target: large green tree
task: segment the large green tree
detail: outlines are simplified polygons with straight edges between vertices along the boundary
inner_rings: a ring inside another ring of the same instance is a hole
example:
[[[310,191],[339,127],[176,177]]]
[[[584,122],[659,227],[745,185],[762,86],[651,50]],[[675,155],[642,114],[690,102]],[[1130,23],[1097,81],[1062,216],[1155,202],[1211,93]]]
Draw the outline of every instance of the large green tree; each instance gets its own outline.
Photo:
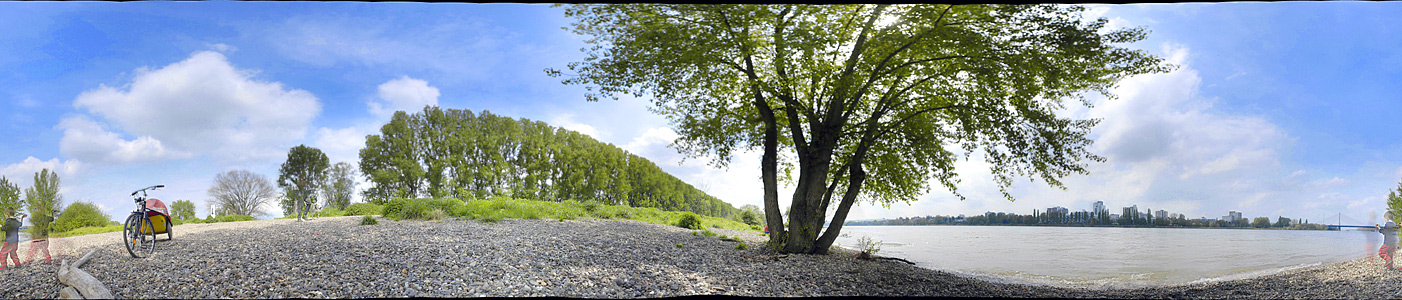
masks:
[[[334,207],[339,210],[345,210],[349,205],[356,186],[355,178],[357,171],[355,166],[346,162],[338,162],[330,167],[325,178],[326,182],[322,184],[322,198],[325,199],[327,206]]]
[[[1007,191],[1014,177],[1029,176],[1062,188],[1060,178],[1073,173],[1086,173],[1085,163],[1104,160],[1086,150],[1091,143],[1085,136],[1098,120],[1075,119],[1056,113],[1074,99],[1089,106],[1083,92],[1107,94],[1115,82],[1129,75],[1168,70],[1157,57],[1115,45],[1142,40],[1147,32],[1141,28],[1105,30],[1106,19],[1082,20],[1083,7],[1051,5],[759,5],[587,4],[567,6],[564,14],[577,19],[572,31],[590,37],[585,60],[567,66],[575,75],[546,69],[551,76],[568,76],[563,83],[587,85],[589,101],[625,94],[651,97],[657,111],[671,120],[680,137],[674,145],[693,156],[713,155],[715,165],[725,166],[734,152],[761,148],[761,178],[771,244],[785,253],[825,253],[834,242],[852,205],[860,198],[884,205],[917,199],[935,181],[959,196],[953,164],[960,149],[966,158],[978,150],[988,162],[1004,197],[1014,200]],[[796,183],[786,229],[779,213],[778,190],[781,151],[794,155],[782,163],[786,169],[797,166]],[[819,235],[831,210],[833,219]]]
[[[0,176],[0,215],[7,209],[14,209],[17,213],[23,211],[24,204],[21,200],[21,189],[14,183],[2,176]]]
[[[1387,197],[1387,211],[1392,213],[1394,217],[1394,221],[1402,221],[1402,181],[1400,181],[1397,188],[1394,190],[1389,190],[1389,193]]]
[[[304,205],[315,203],[315,194],[325,180],[329,166],[329,159],[320,149],[299,145],[290,149],[285,162],[281,165],[277,185],[284,190],[285,195],[280,202],[284,215],[295,215],[298,201]]]
[[[173,219],[192,219],[196,218],[195,207],[194,203],[189,200],[177,200],[172,203],[170,208]]]
[[[48,237],[52,224],[52,211],[63,207],[62,197],[59,193],[61,181],[57,174],[47,168],[35,173],[33,186],[25,190],[25,196],[26,210],[30,212],[30,221],[32,225],[28,230],[31,237],[38,238]]]

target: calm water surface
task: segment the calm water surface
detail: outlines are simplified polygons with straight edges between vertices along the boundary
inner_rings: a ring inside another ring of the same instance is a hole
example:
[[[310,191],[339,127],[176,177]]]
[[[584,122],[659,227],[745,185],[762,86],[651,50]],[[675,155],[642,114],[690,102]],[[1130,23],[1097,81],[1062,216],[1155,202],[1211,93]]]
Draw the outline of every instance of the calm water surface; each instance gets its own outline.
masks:
[[[878,255],[905,258],[922,267],[998,281],[1047,285],[1117,288],[1182,284],[1203,281],[1228,280],[1258,276],[1309,266],[1350,260],[1375,255],[1381,240],[1381,234],[1368,231],[1303,231],[1281,230],[1063,227],[987,226],[845,226],[837,245],[855,249],[857,239],[866,236],[882,243]]]

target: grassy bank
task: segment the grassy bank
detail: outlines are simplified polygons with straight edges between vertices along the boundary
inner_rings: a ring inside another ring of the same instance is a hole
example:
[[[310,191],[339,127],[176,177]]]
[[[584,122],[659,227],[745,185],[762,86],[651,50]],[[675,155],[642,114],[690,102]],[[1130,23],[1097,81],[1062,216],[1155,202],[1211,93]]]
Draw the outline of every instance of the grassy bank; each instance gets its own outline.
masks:
[[[66,232],[53,233],[54,237],[70,237],[102,233],[122,231],[124,225],[120,224],[112,225],[98,227],[94,226],[77,228]],[[251,216],[241,215],[226,215],[216,217],[212,216],[202,219],[188,219],[184,220],[178,219],[172,220],[175,226],[192,223],[211,223],[234,222],[259,220]]]
[[[580,202],[568,200],[561,202],[527,200],[502,197],[466,201],[450,198],[416,199],[392,199],[382,206],[367,203],[355,204],[344,211],[328,208],[312,215],[319,216],[378,215],[394,220],[414,219],[419,220],[439,220],[450,217],[476,220],[489,223],[498,222],[505,219],[552,219],[563,220],[586,219],[623,219],[675,226],[688,212],[663,211],[655,208],[648,208],[608,205],[592,202]],[[762,228],[723,218],[700,216],[701,224],[707,228],[720,228],[738,230],[761,231]]]
[[[499,197],[491,199],[463,201],[451,198],[417,199],[394,199],[382,206],[368,203],[356,203],[344,210],[329,207],[312,214],[313,217],[325,217],[367,215],[381,215],[392,220],[439,220],[450,217],[476,220],[491,223],[507,219],[551,219],[564,220],[587,219],[619,219],[634,220],[663,225],[675,226],[688,212],[664,211],[659,209],[609,205],[592,202],[565,201],[561,202],[541,201]],[[761,232],[762,228],[723,218],[699,216],[703,228],[718,228]],[[58,238],[121,231],[122,224],[99,227],[84,227],[65,232],[53,234]],[[228,215],[201,219],[173,220],[176,226],[189,223],[215,223],[259,220],[250,216],[238,215]]]

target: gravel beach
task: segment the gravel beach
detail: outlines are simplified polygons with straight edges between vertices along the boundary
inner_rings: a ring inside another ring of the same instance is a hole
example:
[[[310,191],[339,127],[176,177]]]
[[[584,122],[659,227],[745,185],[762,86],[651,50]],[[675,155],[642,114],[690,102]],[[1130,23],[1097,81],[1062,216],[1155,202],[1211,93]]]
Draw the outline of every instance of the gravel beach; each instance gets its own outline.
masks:
[[[1066,288],[991,282],[885,260],[871,261],[855,259],[855,253],[845,250],[832,255],[778,255],[761,248],[764,237],[748,232],[712,229],[720,235],[738,236],[751,246],[746,250],[736,250],[736,243],[696,234],[691,230],[635,221],[597,220],[506,220],[494,225],[462,220],[422,221],[380,221],[379,225],[357,226],[361,217],[324,217],[303,223],[287,219],[175,226],[175,240],[159,243],[154,255],[146,259],[129,258],[116,232],[58,239],[53,247],[54,262],[0,270],[0,298],[57,298],[60,285],[55,278],[59,258],[73,259],[91,249],[99,250],[83,268],[105,283],[118,298],[300,298],[539,296],[599,298],[663,297],[692,295],[793,296],[908,296],[1122,298],[1344,298],[1357,299],[1402,298],[1402,270],[1383,271],[1377,257],[1300,269],[1242,280],[1135,289]],[[26,258],[28,242],[20,246],[21,259]]]

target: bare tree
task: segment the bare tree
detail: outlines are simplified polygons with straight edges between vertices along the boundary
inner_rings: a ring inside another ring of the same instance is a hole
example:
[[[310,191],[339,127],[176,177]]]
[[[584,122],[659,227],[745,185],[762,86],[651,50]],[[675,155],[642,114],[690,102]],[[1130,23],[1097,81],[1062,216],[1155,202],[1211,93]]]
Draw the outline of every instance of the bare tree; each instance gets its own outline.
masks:
[[[207,191],[211,198],[209,205],[217,215],[245,215],[256,216],[266,214],[259,208],[263,205],[277,199],[278,193],[267,177],[244,170],[234,170],[216,175],[213,186]]]

